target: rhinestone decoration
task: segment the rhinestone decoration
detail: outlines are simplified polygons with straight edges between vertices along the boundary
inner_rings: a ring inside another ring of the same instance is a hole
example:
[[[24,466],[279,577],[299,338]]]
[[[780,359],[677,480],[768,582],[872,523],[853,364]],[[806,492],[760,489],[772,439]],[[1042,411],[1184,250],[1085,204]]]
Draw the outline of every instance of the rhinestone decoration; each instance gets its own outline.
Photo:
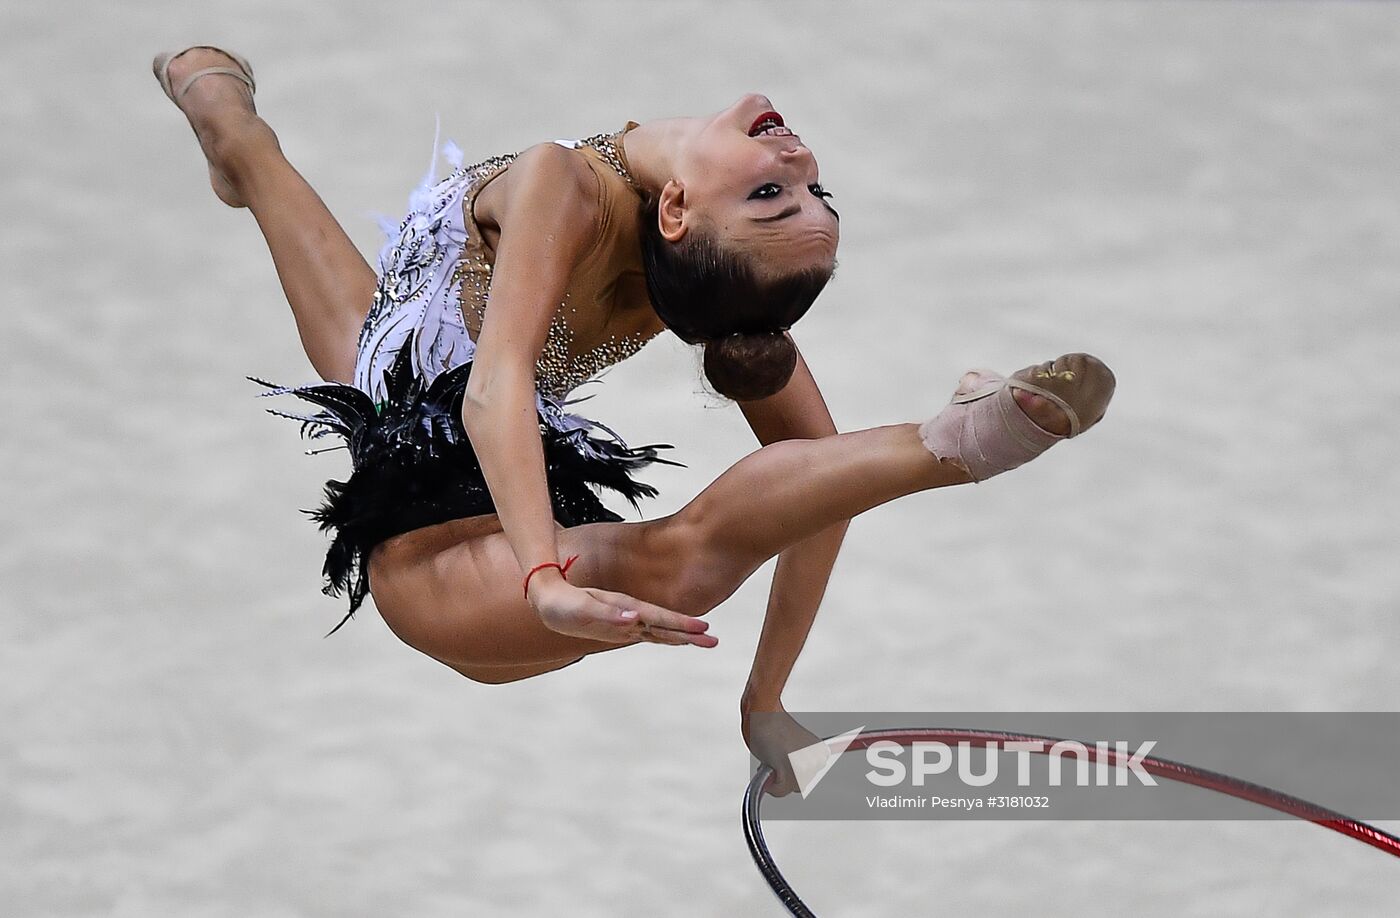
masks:
[[[655,335],[639,332],[611,336],[580,354],[572,353],[576,337],[568,319],[579,312],[566,296],[552,318],[544,346],[536,364],[537,384],[541,393],[556,398],[561,398],[605,369],[635,354]],[[485,257],[481,245],[467,247],[455,269],[452,282],[460,285],[459,298],[464,317],[471,316],[468,326],[479,331],[483,324],[491,285],[492,267]],[[638,188],[627,169],[617,142],[624,131],[587,138],[579,143],[592,149],[633,188]],[[464,170],[473,173],[472,184],[486,182],[515,160],[515,154],[494,157]]]
[[[625,180],[630,187],[645,198],[645,194],[630,173],[619,141],[626,130],[616,132],[600,134],[581,140],[580,144],[591,148],[601,156],[605,162]]]

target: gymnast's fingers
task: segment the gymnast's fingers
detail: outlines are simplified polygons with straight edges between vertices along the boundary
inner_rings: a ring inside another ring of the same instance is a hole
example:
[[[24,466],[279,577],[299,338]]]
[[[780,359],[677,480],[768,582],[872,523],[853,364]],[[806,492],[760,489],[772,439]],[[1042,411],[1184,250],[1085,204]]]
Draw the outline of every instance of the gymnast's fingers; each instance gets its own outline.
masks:
[[[675,612],[616,591],[592,590],[595,596],[615,607],[621,620],[647,626],[644,630],[654,633],[661,633],[668,638],[679,638],[656,642],[694,645],[708,648],[716,646],[719,640],[707,634],[709,623],[705,620]]]
[[[636,633],[641,639],[655,643],[678,645],[691,645],[700,647],[711,648],[718,645],[718,639],[711,635],[690,630],[673,629],[647,621],[643,615],[639,615]]]
[[[635,611],[637,620],[654,628],[658,627],[693,634],[701,634],[709,630],[709,622],[703,619],[672,611],[658,605],[637,599],[624,593],[613,591],[593,590],[596,597],[622,610]]]
[[[638,626],[637,635],[640,640],[653,643],[681,646],[692,643],[692,637],[683,633],[661,628],[654,628],[643,624]]]

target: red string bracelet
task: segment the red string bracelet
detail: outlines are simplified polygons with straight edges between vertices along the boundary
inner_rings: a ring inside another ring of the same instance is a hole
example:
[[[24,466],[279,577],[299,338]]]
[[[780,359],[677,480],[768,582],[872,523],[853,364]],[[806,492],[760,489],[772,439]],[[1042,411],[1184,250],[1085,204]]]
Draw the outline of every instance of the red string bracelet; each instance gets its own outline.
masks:
[[[533,567],[524,577],[523,590],[525,597],[528,602],[528,585],[531,577],[540,570],[549,567],[553,567],[558,568],[563,576],[567,579],[567,572],[570,566],[578,559],[579,555],[575,555],[568,558],[562,565],[557,561],[544,562]]]

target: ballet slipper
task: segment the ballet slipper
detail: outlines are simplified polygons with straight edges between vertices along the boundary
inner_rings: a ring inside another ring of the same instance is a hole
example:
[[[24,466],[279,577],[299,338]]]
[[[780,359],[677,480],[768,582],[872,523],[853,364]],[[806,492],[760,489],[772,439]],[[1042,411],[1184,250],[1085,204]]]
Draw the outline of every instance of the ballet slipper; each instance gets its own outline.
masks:
[[[248,87],[251,95],[257,92],[251,66],[247,60],[239,54],[215,46],[195,45],[177,52],[166,52],[156,55],[152,64],[153,71],[164,92],[176,106],[180,108],[180,101],[198,79],[210,75],[227,75],[238,79]],[[241,71],[224,66],[208,67],[189,74],[177,90],[172,84],[169,69],[172,61],[187,52],[196,49],[208,49],[227,55],[238,65]],[[222,202],[231,207],[242,208],[247,206],[228,178],[216,168],[211,159],[208,168],[211,185],[216,195]]]
[[[215,46],[198,45],[189,47],[177,52],[166,52],[156,55],[153,61],[152,69],[164,92],[178,108],[179,102],[195,82],[202,77],[213,74],[221,74],[235,77],[247,85],[251,93],[255,93],[256,89],[251,66],[247,60],[239,54]],[[176,58],[187,52],[196,49],[207,49],[217,51],[228,56],[238,64],[242,71],[226,67],[210,67],[199,70],[187,76],[177,91],[173,88],[169,74],[170,63]]]
[[[951,462],[963,470],[977,483],[1029,462],[1059,441],[1077,436],[1087,428],[1081,421],[1079,412],[1058,394],[1016,377],[1006,378],[991,370],[973,370],[983,378],[974,391],[956,394],[941,413],[919,426],[919,435],[925,447],[938,459]],[[1015,399],[1013,392],[1018,389],[1041,396],[1056,404],[1066,415],[1071,429],[1066,436],[1045,431],[1027,416]],[[1060,379],[1073,379],[1073,372],[1067,376],[1062,373]]]

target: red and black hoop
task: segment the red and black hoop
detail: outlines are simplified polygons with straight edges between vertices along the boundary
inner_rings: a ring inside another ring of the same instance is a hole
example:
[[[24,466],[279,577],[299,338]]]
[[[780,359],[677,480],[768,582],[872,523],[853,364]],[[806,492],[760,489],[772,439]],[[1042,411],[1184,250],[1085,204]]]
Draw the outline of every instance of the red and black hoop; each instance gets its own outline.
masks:
[[[1400,858],[1400,838],[1340,813],[1263,786],[1179,762],[1140,755],[1136,766],[1153,776],[1198,787],[1261,805],[1340,833]],[[798,918],[815,918],[814,914],[782,875],[766,845],[761,826],[761,801],[774,774],[769,766],[761,766],[750,781],[744,796],[742,819],[746,840],[757,868],[785,908]],[[863,749],[877,742],[892,742],[906,747],[918,742],[964,743],[983,747],[1011,742],[1038,743],[1042,754],[1055,744],[1067,741],[1052,737],[999,731],[967,729],[919,728],[861,732],[844,751]],[[1082,749],[1091,763],[1102,759],[1110,765],[1126,764],[1126,757],[1115,750],[1086,744]]]

